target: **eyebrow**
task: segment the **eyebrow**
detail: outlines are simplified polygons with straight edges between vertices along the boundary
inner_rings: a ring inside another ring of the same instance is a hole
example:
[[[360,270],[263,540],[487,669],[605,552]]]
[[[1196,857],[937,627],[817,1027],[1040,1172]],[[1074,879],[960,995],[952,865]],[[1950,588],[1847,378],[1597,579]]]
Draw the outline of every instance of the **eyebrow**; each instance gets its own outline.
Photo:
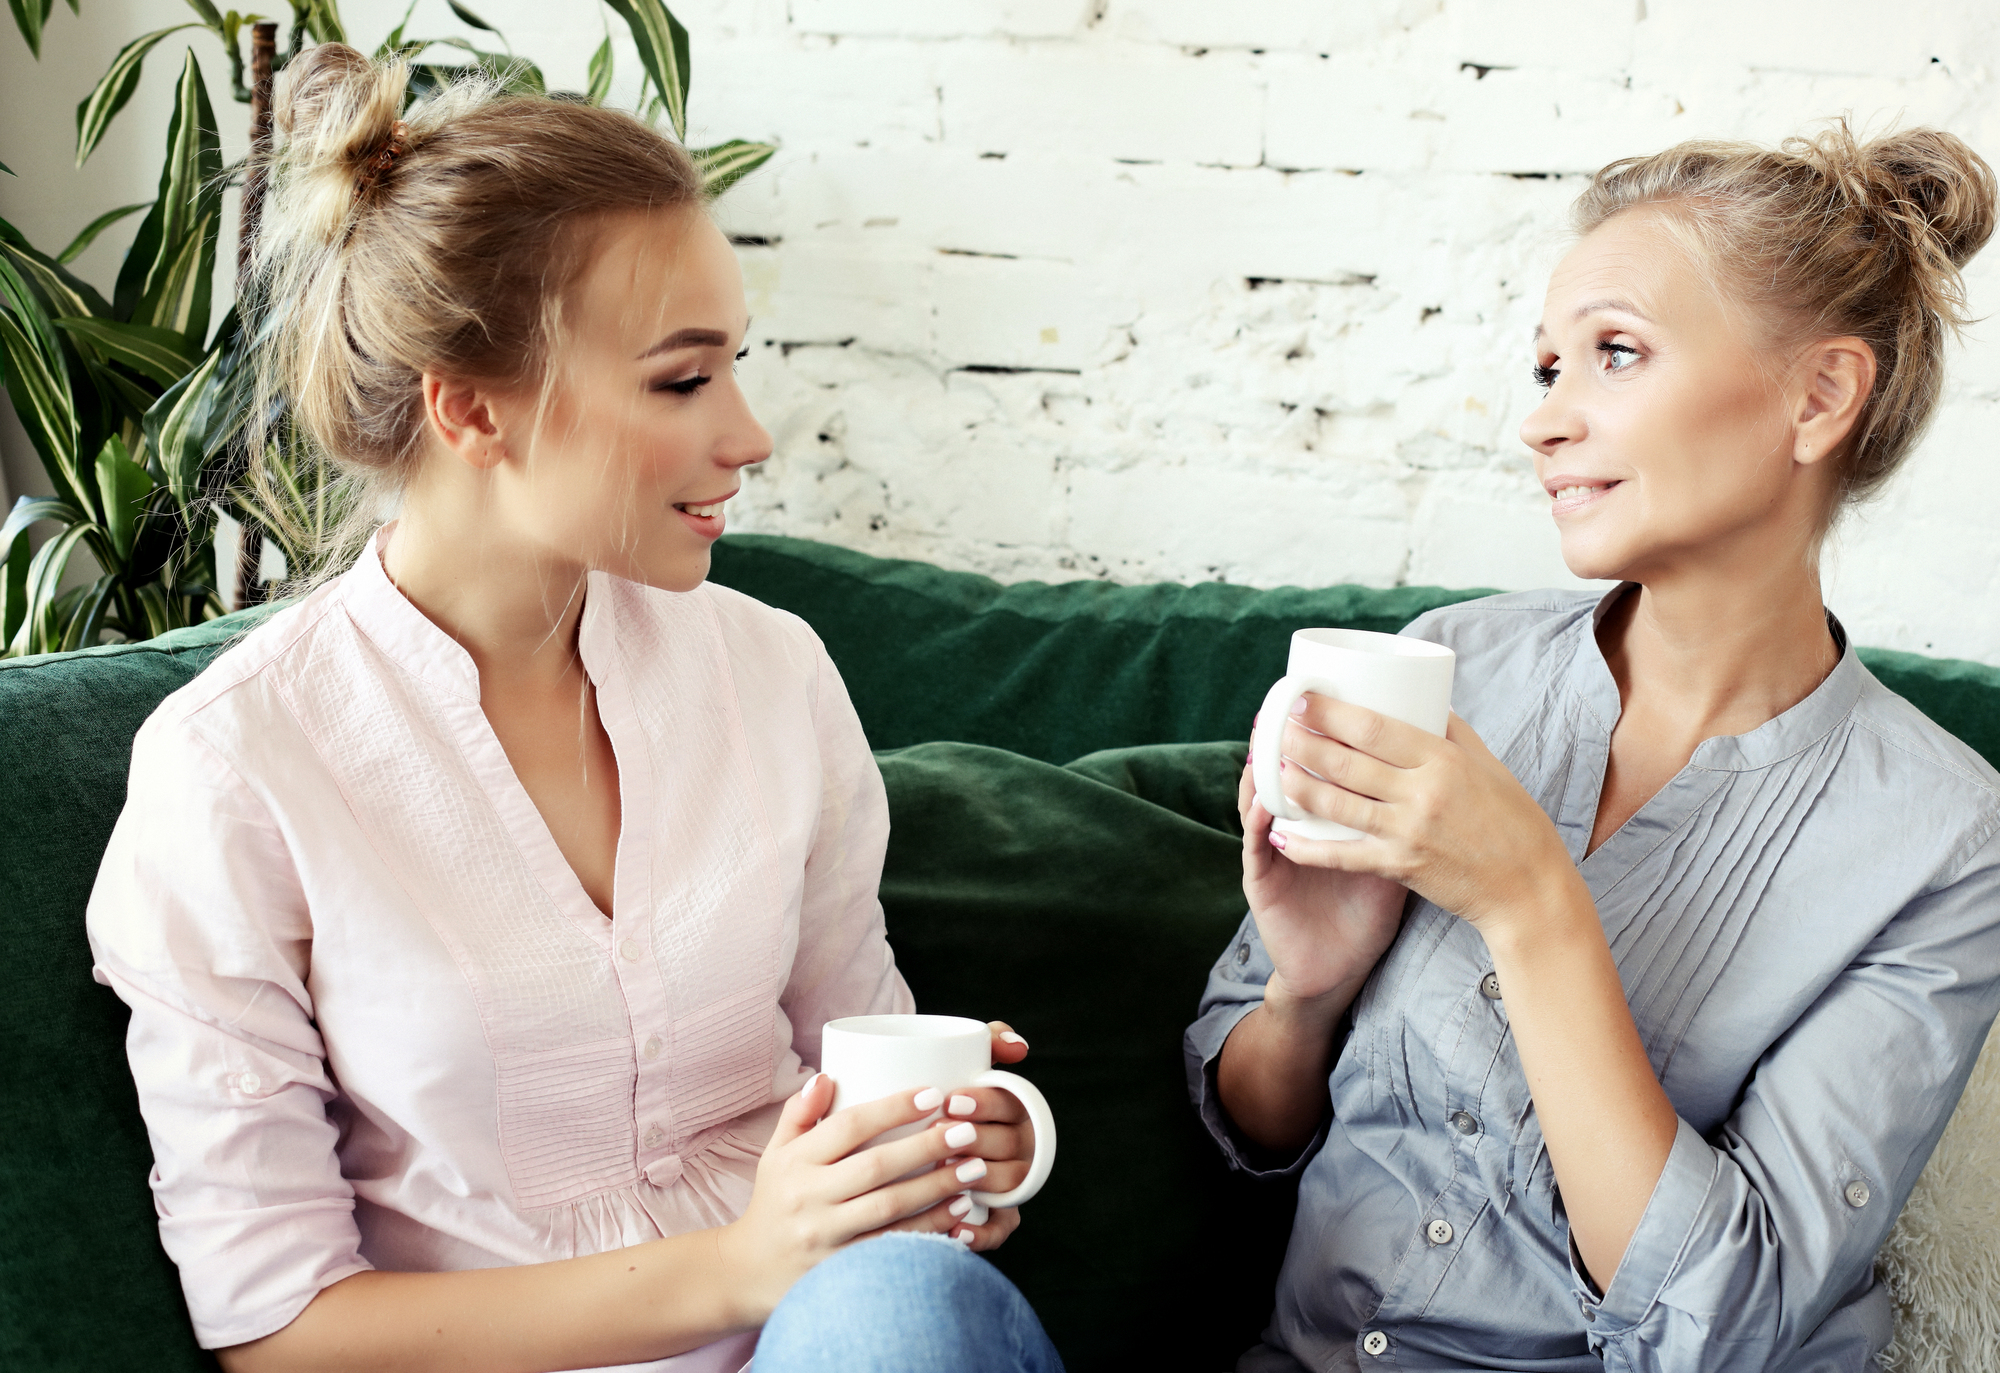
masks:
[[[697,347],[727,347],[730,336],[718,330],[702,328],[683,328],[668,335],[637,356],[641,359],[662,353]]]
[[[1606,298],[1585,303],[1577,308],[1573,314],[1572,320],[1580,320],[1593,313],[1602,310],[1612,310],[1628,314],[1651,323],[1649,317],[1625,300],[1617,298]],[[1538,323],[1534,329],[1533,339],[1539,341],[1545,333],[1543,326]]]

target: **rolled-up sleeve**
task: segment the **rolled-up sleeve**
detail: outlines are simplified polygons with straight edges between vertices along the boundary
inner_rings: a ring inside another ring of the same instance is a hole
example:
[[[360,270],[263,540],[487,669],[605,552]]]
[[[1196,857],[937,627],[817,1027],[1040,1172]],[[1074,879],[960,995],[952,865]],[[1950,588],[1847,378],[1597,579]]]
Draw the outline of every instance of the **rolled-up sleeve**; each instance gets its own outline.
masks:
[[[1226,1041],[1237,1025],[1264,1001],[1265,987],[1274,969],[1251,915],[1246,914],[1235,936],[1212,968],[1194,1021],[1184,1034],[1184,1060],[1190,1096],[1204,1125],[1233,1168],[1259,1177],[1282,1177],[1298,1173],[1318,1150],[1324,1138],[1324,1125],[1295,1156],[1277,1157],[1246,1140],[1235,1128],[1221,1102],[1216,1081],[1217,1064]]]
[[[341,1174],[327,1103],[334,1095],[307,988],[312,926],[290,857],[267,809],[240,777],[181,720],[155,717],[136,738],[126,804],[102,861],[86,918],[97,978],[131,1006],[127,1051],[156,1161],[151,1180],[163,1247],[177,1265],[195,1330],[203,1347],[224,1347],[261,1337],[287,1325],[324,1287],[371,1266],[361,1257],[351,1188]]]
[[[2000,987],[1993,928],[2000,919],[2000,842],[1990,837],[1961,874],[1904,910],[1762,1059],[1735,1112],[1706,1138],[1683,1119],[1661,1177],[1609,1288],[1599,1299],[1578,1272],[1571,1275],[1608,1367],[1664,1373],[1779,1367],[1866,1277],[1959,1098],[1993,1020]]]

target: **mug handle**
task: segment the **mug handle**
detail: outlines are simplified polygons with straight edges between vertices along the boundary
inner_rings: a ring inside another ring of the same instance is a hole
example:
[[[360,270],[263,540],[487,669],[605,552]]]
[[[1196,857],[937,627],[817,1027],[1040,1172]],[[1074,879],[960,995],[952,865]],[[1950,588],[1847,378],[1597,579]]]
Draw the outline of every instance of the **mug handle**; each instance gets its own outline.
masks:
[[[1257,798],[1274,818],[1291,821],[1305,820],[1312,817],[1285,797],[1281,787],[1279,766],[1283,731],[1293,702],[1308,692],[1333,695],[1331,687],[1304,676],[1287,673],[1277,681],[1268,691],[1258,715],[1251,745],[1253,776]]]
[[[990,1069],[972,1078],[968,1086],[1000,1088],[1014,1095],[1026,1109],[1035,1133],[1035,1150],[1026,1179],[1017,1187],[1005,1193],[970,1192],[970,1196],[977,1204],[990,1208],[1018,1206],[1035,1196],[1046,1182],[1054,1163],[1057,1140],[1053,1116],[1043,1095],[1032,1083],[1017,1074],[997,1069]]]

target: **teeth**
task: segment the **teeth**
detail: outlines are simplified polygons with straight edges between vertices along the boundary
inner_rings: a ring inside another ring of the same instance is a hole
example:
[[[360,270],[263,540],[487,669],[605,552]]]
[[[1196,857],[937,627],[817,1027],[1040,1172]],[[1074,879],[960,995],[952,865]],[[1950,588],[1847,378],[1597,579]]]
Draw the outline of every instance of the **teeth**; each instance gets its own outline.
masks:
[[[1607,489],[1605,486],[1581,485],[1573,485],[1557,490],[1554,495],[1554,500],[1561,500],[1576,496],[1584,495]]]
[[[711,518],[721,513],[724,508],[725,502],[717,502],[712,504],[704,505],[683,504],[676,507],[687,513],[700,518]]]

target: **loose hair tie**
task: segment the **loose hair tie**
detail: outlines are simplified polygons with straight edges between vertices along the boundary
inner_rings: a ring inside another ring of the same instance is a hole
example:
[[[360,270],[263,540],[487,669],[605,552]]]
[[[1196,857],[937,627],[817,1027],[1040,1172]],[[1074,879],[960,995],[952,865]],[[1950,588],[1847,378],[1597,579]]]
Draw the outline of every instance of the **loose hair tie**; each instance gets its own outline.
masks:
[[[405,121],[399,119],[392,122],[388,136],[379,149],[368,158],[356,178],[355,199],[359,199],[378,186],[399,157],[408,151],[408,126]]]

